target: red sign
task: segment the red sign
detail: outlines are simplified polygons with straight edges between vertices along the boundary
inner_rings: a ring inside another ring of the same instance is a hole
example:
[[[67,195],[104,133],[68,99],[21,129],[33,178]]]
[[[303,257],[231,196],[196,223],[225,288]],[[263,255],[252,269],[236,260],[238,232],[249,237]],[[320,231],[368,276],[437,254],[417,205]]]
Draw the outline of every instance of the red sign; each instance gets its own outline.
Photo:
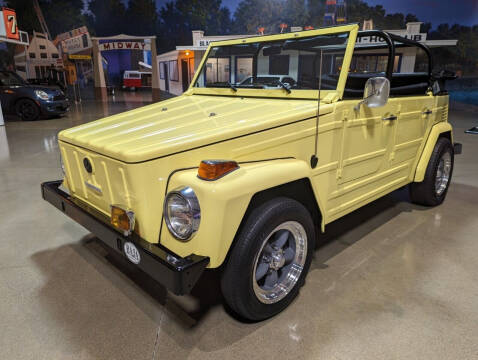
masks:
[[[5,26],[6,34],[7,38],[18,40],[20,39],[19,33],[15,10],[10,9],[6,8],[3,8],[3,14]]]

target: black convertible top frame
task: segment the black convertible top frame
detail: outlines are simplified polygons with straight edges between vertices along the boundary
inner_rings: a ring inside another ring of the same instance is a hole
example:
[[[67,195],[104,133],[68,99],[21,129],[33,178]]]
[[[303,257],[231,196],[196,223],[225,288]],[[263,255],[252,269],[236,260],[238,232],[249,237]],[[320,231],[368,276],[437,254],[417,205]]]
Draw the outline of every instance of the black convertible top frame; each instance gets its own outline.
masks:
[[[433,63],[431,53],[429,47],[419,42],[409,39],[390,33],[380,30],[367,30],[363,31],[359,31],[356,37],[377,36],[385,40],[386,45],[370,46],[370,48],[388,48],[388,54],[389,54],[387,66],[386,76],[390,81],[392,80],[394,57],[395,59],[395,50],[397,47],[408,46],[415,46],[420,48],[426,52],[428,59],[428,74],[430,84],[432,79],[432,73]],[[397,42],[404,45],[398,45],[394,43]]]

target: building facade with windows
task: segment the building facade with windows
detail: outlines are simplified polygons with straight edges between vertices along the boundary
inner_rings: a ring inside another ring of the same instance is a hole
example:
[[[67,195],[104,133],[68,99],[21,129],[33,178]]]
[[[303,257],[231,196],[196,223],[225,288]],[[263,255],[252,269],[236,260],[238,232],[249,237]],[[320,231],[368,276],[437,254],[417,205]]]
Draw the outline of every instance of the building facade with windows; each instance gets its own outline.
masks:
[[[43,33],[33,32],[33,36],[28,46],[17,45],[16,52],[14,59],[16,72],[24,79],[40,79],[49,77],[52,69],[63,72],[63,63],[58,50],[52,41],[48,40],[47,36]]]

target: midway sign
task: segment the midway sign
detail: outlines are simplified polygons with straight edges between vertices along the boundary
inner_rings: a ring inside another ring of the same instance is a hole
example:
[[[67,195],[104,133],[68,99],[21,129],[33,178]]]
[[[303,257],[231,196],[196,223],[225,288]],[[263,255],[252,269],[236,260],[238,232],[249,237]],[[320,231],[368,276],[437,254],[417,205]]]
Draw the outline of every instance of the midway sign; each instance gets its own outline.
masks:
[[[136,41],[113,41],[111,42],[100,43],[99,46],[99,50],[101,51],[116,50],[150,50],[151,48],[150,44],[144,42]]]

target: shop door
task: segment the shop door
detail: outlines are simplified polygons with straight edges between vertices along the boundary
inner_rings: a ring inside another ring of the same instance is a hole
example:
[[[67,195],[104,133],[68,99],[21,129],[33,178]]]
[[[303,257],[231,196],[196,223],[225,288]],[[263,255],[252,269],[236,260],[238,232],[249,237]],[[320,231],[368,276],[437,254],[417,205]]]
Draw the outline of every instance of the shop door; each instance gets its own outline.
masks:
[[[181,62],[182,82],[182,86],[183,92],[187,91],[187,90],[189,86],[189,71],[188,60],[186,59],[182,59]]]

